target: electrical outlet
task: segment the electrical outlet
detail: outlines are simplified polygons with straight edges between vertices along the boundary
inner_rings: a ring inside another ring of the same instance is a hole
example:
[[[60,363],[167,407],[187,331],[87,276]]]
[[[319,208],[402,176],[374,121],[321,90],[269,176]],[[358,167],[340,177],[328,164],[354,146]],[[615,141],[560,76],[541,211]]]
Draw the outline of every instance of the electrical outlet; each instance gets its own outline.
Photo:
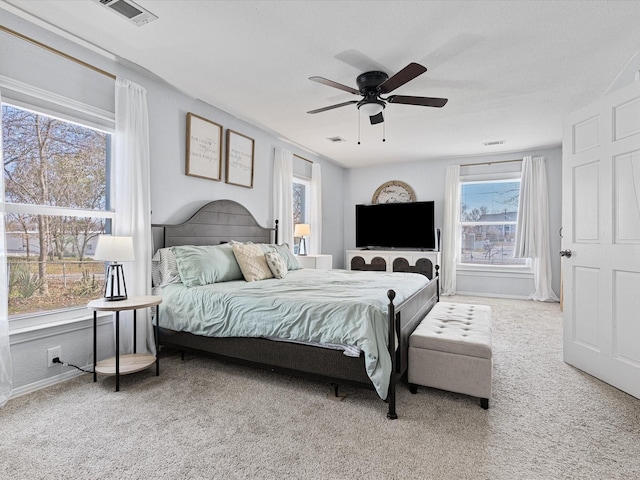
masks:
[[[61,346],[58,346],[50,348],[47,351],[48,367],[52,367],[52,366],[56,365],[53,361],[54,358],[57,358],[61,360]]]

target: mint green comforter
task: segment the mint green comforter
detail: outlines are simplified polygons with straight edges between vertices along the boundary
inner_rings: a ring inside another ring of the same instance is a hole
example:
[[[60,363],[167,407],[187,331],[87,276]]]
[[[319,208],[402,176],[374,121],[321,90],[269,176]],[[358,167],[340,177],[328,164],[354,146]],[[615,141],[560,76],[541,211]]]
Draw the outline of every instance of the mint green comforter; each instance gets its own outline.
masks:
[[[367,372],[381,399],[387,398],[391,366],[391,360],[387,347],[388,332],[387,321],[388,289],[395,289],[396,295],[395,304],[400,303],[427,283],[428,279],[421,274],[302,269],[289,272],[285,278],[264,280],[255,282],[233,281],[188,288],[179,283],[163,287],[160,321],[161,326],[178,331],[186,331],[197,335],[223,337],[273,337],[298,341],[358,346],[364,354]]]

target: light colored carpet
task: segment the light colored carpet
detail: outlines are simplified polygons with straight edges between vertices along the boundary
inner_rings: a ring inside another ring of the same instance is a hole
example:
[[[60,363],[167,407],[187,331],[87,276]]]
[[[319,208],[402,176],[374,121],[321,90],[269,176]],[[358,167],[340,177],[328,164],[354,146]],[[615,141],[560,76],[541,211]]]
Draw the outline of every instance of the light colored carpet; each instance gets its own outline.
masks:
[[[163,356],[159,378],[152,369],[121,378],[121,392],[113,392],[115,379],[102,377],[94,384],[89,374],[12,400],[0,412],[0,479],[278,479],[286,477],[300,479],[366,478],[379,479],[640,479],[640,401],[562,362],[562,317],[558,304],[488,298],[450,297],[442,300],[487,304],[493,306],[494,348],[494,379],[490,410],[482,410],[475,398],[422,387],[412,396],[405,383],[398,386],[398,421],[386,420],[386,407],[373,390],[345,387],[348,397],[341,402],[326,399],[328,384],[225,363],[206,356],[189,356],[184,363],[176,353]]]

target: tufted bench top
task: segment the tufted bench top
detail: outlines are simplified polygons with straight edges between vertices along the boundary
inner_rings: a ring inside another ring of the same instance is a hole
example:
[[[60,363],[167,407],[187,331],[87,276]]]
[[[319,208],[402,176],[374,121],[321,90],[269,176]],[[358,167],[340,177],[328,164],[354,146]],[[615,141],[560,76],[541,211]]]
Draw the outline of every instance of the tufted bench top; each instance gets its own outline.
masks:
[[[409,342],[410,347],[419,348],[490,359],[492,354],[491,306],[479,305],[438,302],[418,326],[410,337]]]

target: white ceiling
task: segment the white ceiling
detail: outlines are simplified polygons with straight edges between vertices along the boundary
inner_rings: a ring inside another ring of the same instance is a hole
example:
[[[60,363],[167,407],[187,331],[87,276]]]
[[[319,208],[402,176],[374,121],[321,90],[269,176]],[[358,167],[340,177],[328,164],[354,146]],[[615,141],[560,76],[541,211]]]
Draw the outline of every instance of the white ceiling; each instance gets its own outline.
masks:
[[[561,144],[563,116],[605,94],[625,66],[640,49],[640,2],[632,1],[254,1],[136,0],[139,4],[160,18],[139,28],[93,0],[0,0],[0,6],[21,14],[30,14],[109,52],[140,65],[186,93],[347,167],[457,156],[524,150]],[[395,104],[387,105],[384,125],[371,126],[363,114],[359,132],[357,107],[352,105],[309,116],[308,110],[361,98],[307,79],[316,75],[356,88],[355,78],[362,72],[381,69],[391,76],[412,61],[428,67],[427,72],[393,92],[397,94],[449,98],[449,103],[441,109]],[[485,147],[483,142],[505,140],[503,146]],[[347,142],[331,143],[327,137],[341,136]]]

